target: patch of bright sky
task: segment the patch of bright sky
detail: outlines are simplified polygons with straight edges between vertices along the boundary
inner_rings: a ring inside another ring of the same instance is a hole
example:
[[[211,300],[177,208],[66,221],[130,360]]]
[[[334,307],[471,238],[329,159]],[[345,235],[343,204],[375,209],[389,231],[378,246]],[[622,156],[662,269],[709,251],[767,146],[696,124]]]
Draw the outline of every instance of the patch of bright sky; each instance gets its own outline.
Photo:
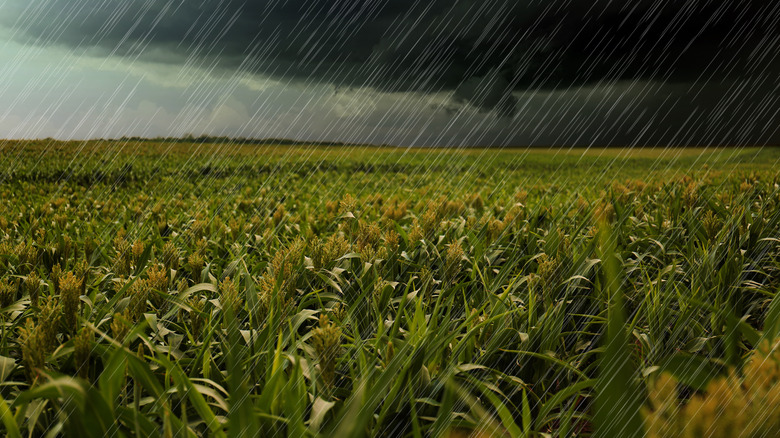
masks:
[[[406,145],[468,144],[470,136],[493,132],[493,138],[502,134],[495,117],[463,103],[455,105],[451,92],[436,93],[382,92],[368,88],[338,89],[326,83],[308,83],[300,80],[267,78],[237,69],[220,69],[191,59],[156,57],[146,49],[144,59],[114,56],[93,48],[66,48],[54,45],[24,45],[13,40],[13,30],[0,26],[0,58],[6,61],[0,68],[0,101],[6,103],[0,111],[0,138],[34,138],[53,137],[65,139],[199,135],[203,134],[265,138],[383,143]]]
[[[0,59],[6,60],[0,68],[0,101],[5,102],[0,112],[0,138],[38,138],[51,137],[73,139],[130,136],[175,136],[193,134],[358,141],[447,142],[449,134],[430,128],[451,126],[450,94],[385,93],[369,89],[338,90],[326,84],[291,83],[241,72],[215,70],[193,65],[156,63],[117,57],[102,57],[88,52],[78,53],[53,46],[26,46],[12,41],[0,32]],[[464,124],[474,124],[488,116],[468,107],[458,109]]]

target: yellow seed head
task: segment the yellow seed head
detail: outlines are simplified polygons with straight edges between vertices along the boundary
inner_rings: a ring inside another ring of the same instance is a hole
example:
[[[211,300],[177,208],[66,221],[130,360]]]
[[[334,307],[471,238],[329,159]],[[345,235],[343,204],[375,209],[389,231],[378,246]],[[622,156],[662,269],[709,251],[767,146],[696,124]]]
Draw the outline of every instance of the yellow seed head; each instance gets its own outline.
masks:
[[[115,254],[113,260],[113,268],[116,274],[120,276],[125,276],[130,274],[131,270],[132,255],[130,243],[120,233],[114,240],[114,246]]]
[[[381,239],[381,231],[377,223],[373,222],[369,223],[361,221],[358,224],[357,247],[360,252],[369,247],[375,248]]]
[[[400,235],[396,231],[392,230],[387,230],[384,235],[385,246],[389,253],[393,253],[397,251],[399,247]]]
[[[96,249],[96,244],[94,240],[91,236],[86,236],[83,244],[85,257],[87,260],[91,259],[92,255]]]
[[[79,331],[78,335],[74,337],[74,357],[79,377],[86,379],[89,375],[89,366],[90,358],[94,342],[94,333],[89,329],[85,327]]]
[[[75,276],[72,272],[68,272],[60,279],[60,300],[62,308],[62,322],[65,330],[71,333],[75,333],[79,326],[78,319],[78,313],[80,306],[80,298],[82,287],[82,279]]]
[[[544,254],[538,258],[539,262],[537,273],[539,275],[542,291],[545,297],[550,297],[560,280],[560,269],[561,267],[559,261],[554,257]]]
[[[462,263],[465,256],[464,251],[459,241],[455,241],[454,243],[450,244],[446,251],[445,257],[444,278],[448,283],[453,283],[460,272]]]
[[[327,315],[321,315],[319,321],[319,327],[312,331],[312,345],[316,353],[320,367],[320,371],[323,381],[327,388],[332,388],[335,380],[335,369],[341,350],[341,329],[333,323],[329,321]]]
[[[240,296],[238,287],[234,281],[229,277],[220,283],[219,287],[220,297],[220,302],[224,310],[229,310],[235,317],[243,305],[243,300]]]
[[[493,219],[488,222],[487,227],[487,237],[489,242],[494,242],[503,232],[506,224],[502,221],[497,219]]]
[[[199,282],[200,278],[204,265],[204,260],[202,255],[198,252],[194,252],[189,256],[187,261],[190,272],[194,281]]]
[[[127,307],[123,313],[114,313],[114,315],[111,324],[111,330],[113,338],[118,342],[122,343],[127,335],[132,325],[130,311]]]
[[[780,355],[776,346],[772,348],[766,343],[754,350],[743,371],[744,377],[741,379],[733,373],[725,377],[714,378],[703,393],[695,395],[685,403],[678,399],[675,388],[677,383],[671,376],[662,375],[649,390],[650,408],[644,410],[646,431],[650,437],[666,438],[677,437],[711,437],[715,438],[741,436],[754,437],[775,436],[780,428]]]
[[[410,243],[416,243],[424,238],[424,233],[422,228],[419,223],[418,219],[415,218],[413,223],[408,234]]]
[[[190,320],[190,332],[193,338],[197,340],[199,338],[204,321],[204,317],[201,315],[205,307],[205,303],[200,296],[193,296],[189,298],[188,303],[192,310],[189,314]]]
[[[714,240],[718,233],[722,227],[722,223],[720,219],[714,214],[712,210],[708,210],[705,214],[702,220],[702,224],[704,228],[705,232],[707,236],[710,241]]]
[[[132,252],[133,262],[137,268],[144,251],[144,243],[140,240],[136,240],[132,246]]]
[[[467,202],[469,206],[473,208],[478,211],[480,211],[484,209],[484,201],[483,199],[479,193],[475,193],[469,197]]]
[[[35,384],[41,376],[40,374],[45,366],[45,361],[48,349],[47,344],[45,339],[46,335],[42,330],[40,325],[36,325],[31,318],[27,318],[24,327],[19,328],[19,342],[22,352],[22,359],[25,365],[24,369],[28,379],[31,384]]]
[[[140,319],[147,310],[147,301],[150,295],[151,290],[147,279],[136,279],[136,281],[129,287],[130,301],[128,305],[130,321],[135,322],[139,321]]]
[[[43,338],[48,349],[52,350],[59,345],[57,340],[58,328],[60,326],[61,316],[61,307],[59,301],[54,297],[44,297],[41,301],[40,311],[38,315],[38,325],[40,326],[44,336]]]
[[[349,212],[353,212],[354,214],[357,205],[357,201],[351,194],[346,194],[342,199],[339,204],[340,209],[340,213],[343,214]]]
[[[264,277],[271,285],[275,285],[278,278],[281,278],[280,292],[284,301],[291,299],[297,294],[297,284],[301,276],[298,266],[306,249],[306,244],[304,240],[299,238],[282,251],[277,252],[272,260]]]
[[[15,302],[16,300],[17,287],[8,281],[8,279],[2,279],[0,282],[0,308],[4,308],[9,306]]]
[[[41,281],[40,277],[34,270],[25,278],[24,283],[25,291],[29,296],[31,304],[34,308],[38,306]]]
[[[273,219],[274,226],[278,226],[281,223],[285,216],[286,212],[283,204],[278,204],[274,212],[272,217]]]

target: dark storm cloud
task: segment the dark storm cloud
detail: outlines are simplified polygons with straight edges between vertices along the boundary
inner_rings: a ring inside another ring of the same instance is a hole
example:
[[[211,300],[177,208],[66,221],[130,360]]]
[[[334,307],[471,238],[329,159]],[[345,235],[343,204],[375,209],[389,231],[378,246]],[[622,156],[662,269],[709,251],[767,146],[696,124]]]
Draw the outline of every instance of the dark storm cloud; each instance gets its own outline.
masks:
[[[764,1],[564,0],[427,0],[282,0],[246,1],[53,0],[43,1],[13,0],[5,4],[1,22],[14,30],[16,39],[29,44],[52,44],[96,50],[100,53],[174,63],[188,62],[285,78],[344,86],[368,86],[387,91],[455,91],[455,98],[485,109],[497,108],[501,114],[514,114],[515,99],[510,92],[531,89],[558,89],[589,84],[639,79],[667,82],[730,81],[777,70],[779,2]]]

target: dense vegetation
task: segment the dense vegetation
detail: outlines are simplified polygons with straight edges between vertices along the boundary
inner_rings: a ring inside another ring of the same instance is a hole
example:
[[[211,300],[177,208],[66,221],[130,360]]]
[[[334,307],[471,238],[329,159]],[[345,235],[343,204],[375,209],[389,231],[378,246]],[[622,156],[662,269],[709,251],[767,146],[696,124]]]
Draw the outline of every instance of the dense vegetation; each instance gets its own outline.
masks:
[[[780,331],[780,215],[780,151],[771,149],[601,150],[438,150],[162,142],[28,142],[4,142],[0,147],[0,416],[7,435],[140,436],[245,435],[268,436],[570,436],[574,435],[635,436],[768,436],[780,426],[780,357],[772,348]]]

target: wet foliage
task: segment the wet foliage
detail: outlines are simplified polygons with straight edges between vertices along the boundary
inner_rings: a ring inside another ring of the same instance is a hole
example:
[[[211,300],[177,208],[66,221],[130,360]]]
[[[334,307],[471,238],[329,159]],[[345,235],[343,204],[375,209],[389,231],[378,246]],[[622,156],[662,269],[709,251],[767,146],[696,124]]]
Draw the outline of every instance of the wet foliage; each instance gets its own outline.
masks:
[[[644,427],[655,436],[672,436],[686,428],[735,427],[762,433],[763,429],[723,409],[776,409],[777,354],[770,351],[780,331],[780,175],[773,167],[780,156],[777,150],[641,150],[629,156],[624,150],[452,150],[115,142],[6,142],[0,180],[0,416],[9,437],[64,432],[76,436],[332,436],[586,436],[601,427],[621,427],[633,434]],[[719,393],[740,395],[721,408]],[[599,420],[606,415],[623,420],[607,426]]]

